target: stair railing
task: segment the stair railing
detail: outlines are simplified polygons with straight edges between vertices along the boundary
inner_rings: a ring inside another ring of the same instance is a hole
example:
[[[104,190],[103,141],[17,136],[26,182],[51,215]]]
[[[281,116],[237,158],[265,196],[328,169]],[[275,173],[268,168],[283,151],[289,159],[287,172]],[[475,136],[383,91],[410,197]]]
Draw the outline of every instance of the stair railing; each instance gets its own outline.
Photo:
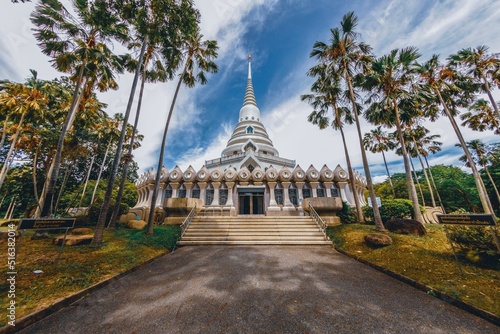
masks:
[[[325,240],[329,240],[328,239],[326,232],[327,225],[323,220],[309,202],[309,211],[311,218],[315,221],[319,228],[319,229],[323,234],[325,238]]]
[[[181,237],[181,240],[184,235],[192,220],[196,214],[196,202],[194,206],[188,215],[181,225],[180,224],[181,230],[181,234],[180,239]]]

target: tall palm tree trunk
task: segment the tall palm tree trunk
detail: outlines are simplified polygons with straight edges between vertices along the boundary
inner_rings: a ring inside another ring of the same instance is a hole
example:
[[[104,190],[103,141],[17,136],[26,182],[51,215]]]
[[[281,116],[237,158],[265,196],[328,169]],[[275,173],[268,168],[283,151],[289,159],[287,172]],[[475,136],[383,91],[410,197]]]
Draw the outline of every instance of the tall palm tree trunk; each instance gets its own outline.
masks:
[[[96,247],[102,244],[104,229],[112,195],[115,178],[121,158],[123,145],[127,128],[128,121],[136,89],[146,47],[149,38],[145,37],[142,43],[140,54],[137,65],[129,98],[124,118],[121,132],[116,151],[112,169],[108,179],[108,183],[102,207],[99,216],[93,240],[91,244]]]
[[[91,159],[90,167],[89,168],[85,181],[82,193],[78,204],[77,207],[81,207],[88,183],[92,169],[94,162],[96,154],[94,154]]]
[[[436,204],[433,189],[430,182],[428,175],[426,170],[422,159],[419,153],[417,156],[420,162],[424,176],[426,180],[427,185],[430,193],[432,206],[436,208]]]
[[[385,231],[376,199],[371,176],[366,155],[366,152],[364,148],[358,112],[355,100],[354,92],[351,81],[351,79],[347,74],[346,79],[349,90],[351,102],[353,107],[353,111],[355,118],[356,127],[357,129],[358,139],[361,151],[364,170],[371,201],[374,214],[374,221],[376,229],[380,231]]]
[[[446,213],[440,194],[434,179],[431,167],[430,166],[427,158],[424,154],[424,159],[428,170],[432,185],[433,185],[434,189],[436,192],[440,206],[442,209],[443,213]]]
[[[472,169],[473,175],[483,209],[486,214],[493,214],[493,209],[482,180],[475,163],[467,147],[466,143],[458,126],[453,116],[445,103],[443,98],[439,90],[435,89],[439,99],[446,113],[463,149],[470,167]]]
[[[119,190],[117,196],[116,202],[110,219],[109,221],[108,228],[113,229],[115,228],[117,220],[119,219],[119,213],[121,205],[121,200],[123,196],[124,189],[130,163],[132,161],[131,157],[132,157],[133,146],[140,116],[141,107],[142,105],[143,93],[145,85],[146,73],[145,71],[148,60],[148,57],[146,57],[143,74],[142,76],[137,108],[131,137],[130,142],[128,153],[128,158],[125,160],[122,172]]]
[[[0,148],[2,148],[6,139],[7,132],[7,128],[9,117],[9,115],[7,115],[4,121],[4,124],[2,134],[0,141]]]
[[[400,120],[399,109],[396,102],[394,102],[393,105],[395,111],[397,131],[402,152],[404,163],[406,179],[410,198],[412,202],[414,211],[414,218],[423,224],[425,223],[420,209],[417,195],[411,172],[410,164],[409,164],[407,151]]]
[[[80,88],[84,85],[85,80],[83,77],[86,64],[86,58],[81,66],[76,85],[73,95],[71,105],[62,128],[61,131],[58,142],[55,156],[52,163],[50,175],[48,174],[46,182],[46,192],[43,200],[41,216],[44,217],[48,217],[52,215],[52,205],[56,184],[60,169],[65,138],[67,133],[71,126],[74,119],[74,115],[78,109],[81,98]]]
[[[500,203],[500,194],[498,189],[491,175],[487,166],[484,167],[487,175],[494,189],[495,193],[497,197],[498,202]]]
[[[482,71],[481,75],[482,74],[483,81],[485,85],[487,94],[492,105],[497,115],[499,121],[500,123],[500,111],[496,102],[491,92],[490,86],[486,77],[484,73]]]
[[[425,208],[426,205],[425,200],[420,182],[417,174],[416,171],[411,155],[409,155],[408,158],[410,162],[412,171],[414,176],[415,182],[417,183],[417,187],[418,187],[422,202],[422,204]]]
[[[354,182],[355,178],[354,177],[353,170],[351,164],[350,157],[343,128],[341,125],[339,128],[341,135],[343,143],[346,161],[348,169],[349,177],[349,181],[353,194],[357,213],[358,219],[359,222],[364,223],[365,221],[364,215],[360,204],[357,191],[355,191]]]
[[[21,118],[18,125],[15,133],[13,137],[12,138],[12,142],[10,146],[9,150],[5,158],[5,159],[4,163],[0,172],[0,188],[1,188],[5,180],[8,168],[10,164],[9,162],[11,158],[13,155],[16,144],[17,146],[17,141],[22,127],[27,110],[22,113]]]
[[[153,232],[153,227],[155,212],[156,203],[158,195],[159,185],[163,163],[164,153],[166,142],[166,138],[171,118],[176,101],[182,82],[184,76],[187,70],[188,59],[186,62],[182,73],[180,76],[171,105],[169,111],[164,130],[158,163],[156,176],[152,196],[150,210],[147,225],[147,229],[146,234],[150,236]]]
[[[89,205],[93,204],[96,193],[102,174],[104,167],[105,166],[109,150],[112,143],[112,142],[111,138],[110,141],[108,143],[104,156],[103,161],[101,164],[96,182],[96,183],[94,187],[90,203]]]
[[[73,162],[69,164],[63,179],[63,181],[59,190],[59,192],[54,209],[54,214],[57,215],[57,210],[59,206],[59,203],[66,186],[68,180],[72,170],[73,166]]]
[[[381,151],[381,152],[383,156],[384,163],[388,177],[389,182],[394,198],[396,198],[395,190],[393,185],[392,180],[388,167],[384,151]]]
[[[34,196],[37,203],[37,210],[41,210],[40,203],[40,199],[38,194],[37,179],[37,173],[38,167],[37,169],[38,159],[41,147],[41,142],[37,147],[33,160],[33,167],[32,174],[33,186]]]

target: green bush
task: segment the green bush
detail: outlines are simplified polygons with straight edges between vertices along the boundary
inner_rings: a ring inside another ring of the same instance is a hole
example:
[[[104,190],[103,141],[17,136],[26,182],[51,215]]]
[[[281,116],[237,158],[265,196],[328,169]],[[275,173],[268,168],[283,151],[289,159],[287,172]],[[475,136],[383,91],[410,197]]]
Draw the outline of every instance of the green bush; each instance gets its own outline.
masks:
[[[382,200],[381,203],[382,205],[379,209],[382,220],[384,223],[389,220],[397,218],[413,218],[413,206],[411,201],[406,199],[391,199],[389,200]],[[368,206],[364,206],[363,210],[365,218],[368,224],[373,223],[374,219],[373,209]]]
[[[340,219],[343,224],[352,224],[357,223],[357,217],[354,210],[344,201],[343,204],[342,210],[338,212],[338,215]]]
[[[500,267],[500,255],[494,241],[490,228],[482,227],[474,227],[448,226],[451,241],[456,245],[461,256],[466,258],[474,264],[490,267]]]

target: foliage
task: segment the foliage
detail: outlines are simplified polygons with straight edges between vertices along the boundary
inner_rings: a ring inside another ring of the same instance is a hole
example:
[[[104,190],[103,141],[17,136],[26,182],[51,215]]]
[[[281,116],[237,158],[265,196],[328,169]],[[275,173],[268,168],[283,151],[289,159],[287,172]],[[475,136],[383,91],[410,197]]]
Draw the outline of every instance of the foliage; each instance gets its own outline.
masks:
[[[98,249],[88,246],[79,246],[65,247],[58,265],[55,264],[59,247],[54,246],[51,239],[37,240],[30,240],[30,232],[22,236],[22,251],[18,253],[18,257],[16,261],[16,270],[19,274],[16,279],[16,316],[20,318],[44,308],[59,300],[139,265],[172,249],[180,233],[180,228],[176,226],[155,226],[155,236],[145,237],[143,231],[119,227],[115,230],[109,230],[105,232],[104,246]],[[6,281],[2,280],[0,284],[0,305],[7,305]],[[6,262],[7,253],[0,253],[0,261]],[[44,271],[34,278],[33,271],[39,269]],[[0,247],[7,247],[6,240],[0,240]],[[0,326],[5,325],[5,317],[0,320]]]
[[[390,219],[401,218],[405,218],[412,217],[413,211],[413,205],[411,201],[406,199],[391,199],[389,200],[382,200],[380,211],[381,216],[384,223]],[[363,209],[366,218],[373,219],[373,211],[371,207],[365,206]]]
[[[336,248],[354,257],[359,258],[391,271],[412,279],[422,284],[432,287],[434,291],[439,291],[494,314],[500,317],[500,292],[498,285],[500,278],[500,264],[495,269],[479,267],[469,262],[463,262],[462,267],[465,273],[464,277],[460,276],[453,254],[442,225],[425,225],[428,232],[427,236],[421,237],[391,233],[387,233],[395,241],[392,245],[379,249],[374,250],[366,246],[363,239],[365,235],[374,231],[374,227],[358,224],[335,226],[327,230],[329,237],[334,241]]]
[[[342,206],[342,210],[337,213],[340,219],[343,224],[353,224],[358,222],[358,220],[354,210],[346,203],[348,202],[343,201]]]
[[[465,257],[470,261],[476,264],[491,267],[495,267],[500,265],[500,254],[494,242],[490,228],[482,227],[474,227],[448,226],[451,241],[458,247],[461,255]],[[499,238],[498,232],[495,232]]]

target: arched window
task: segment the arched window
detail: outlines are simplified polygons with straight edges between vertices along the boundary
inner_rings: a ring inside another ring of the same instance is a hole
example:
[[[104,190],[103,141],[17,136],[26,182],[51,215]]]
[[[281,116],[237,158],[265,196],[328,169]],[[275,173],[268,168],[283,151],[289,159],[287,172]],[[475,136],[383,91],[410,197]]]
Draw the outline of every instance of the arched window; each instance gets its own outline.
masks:
[[[254,132],[254,128],[252,126],[248,126],[246,130],[246,133],[249,134],[253,134]]]

